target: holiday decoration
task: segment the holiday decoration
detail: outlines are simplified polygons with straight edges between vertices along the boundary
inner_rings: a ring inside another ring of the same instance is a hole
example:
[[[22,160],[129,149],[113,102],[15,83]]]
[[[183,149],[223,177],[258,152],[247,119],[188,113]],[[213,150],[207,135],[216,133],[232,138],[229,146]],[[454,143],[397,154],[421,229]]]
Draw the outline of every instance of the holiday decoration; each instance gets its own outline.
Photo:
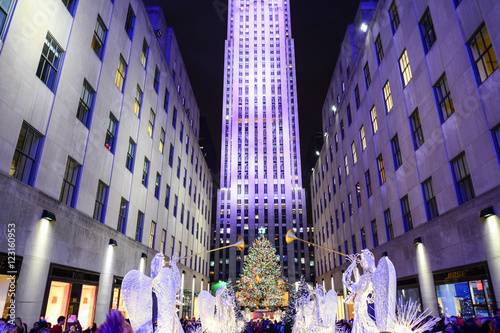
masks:
[[[240,283],[239,290],[238,300],[242,308],[248,308],[253,311],[260,309],[266,309],[270,311],[274,311],[283,307],[284,303],[285,285],[279,282],[281,274],[281,268],[279,265],[275,249],[269,241],[261,234],[253,243],[248,255],[246,256]]]

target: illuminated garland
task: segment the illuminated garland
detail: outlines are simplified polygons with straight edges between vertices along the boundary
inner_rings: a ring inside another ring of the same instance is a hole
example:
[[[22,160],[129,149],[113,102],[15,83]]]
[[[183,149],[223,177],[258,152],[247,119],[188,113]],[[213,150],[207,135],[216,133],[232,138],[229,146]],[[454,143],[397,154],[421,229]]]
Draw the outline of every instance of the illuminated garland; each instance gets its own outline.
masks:
[[[284,306],[285,285],[279,282],[281,275],[281,268],[279,264],[279,259],[276,254],[276,250],[269,241],[261,234],[253,243],[248,255],[245,259],[238,296],[238,300],[242,308],[248,308],[253,311],[259,309],[265,309],[273,311]]]

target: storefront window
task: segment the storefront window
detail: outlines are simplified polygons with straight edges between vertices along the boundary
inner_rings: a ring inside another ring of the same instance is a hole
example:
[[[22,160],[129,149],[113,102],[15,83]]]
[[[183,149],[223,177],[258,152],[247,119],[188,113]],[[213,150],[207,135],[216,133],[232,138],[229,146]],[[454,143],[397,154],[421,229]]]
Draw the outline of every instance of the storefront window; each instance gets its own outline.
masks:
[[[476,281],[461,282],[457,283],[440,285],[436,286],[436,289],[440,315],[449,317],[450,316],[457,315],[465,318],[469,318],[479,314],[487,317],[491,315],[492,299],[489,289],[487,280],[474,280]]]
[[[0,253],[0,311],[1,309],[0,318],[8,318],[9,311],[9,307],[11,303],[13,292],[17,287],[17,281],[19,274],[21,266],[21,259],[17,257],[15,258],[14,269],[8,265],[12,264],[12,258],[9,262],[9,257],[4,253]],[[15,274],[11,274],[14,270]]]
[[[123,298],[121,294],[121,290],[119,287],[115,287],[113,290],[113,294],[112,309],[117,309],[124,314],[125,318],[128,318],[128,314],[124,305],[124,303]]]

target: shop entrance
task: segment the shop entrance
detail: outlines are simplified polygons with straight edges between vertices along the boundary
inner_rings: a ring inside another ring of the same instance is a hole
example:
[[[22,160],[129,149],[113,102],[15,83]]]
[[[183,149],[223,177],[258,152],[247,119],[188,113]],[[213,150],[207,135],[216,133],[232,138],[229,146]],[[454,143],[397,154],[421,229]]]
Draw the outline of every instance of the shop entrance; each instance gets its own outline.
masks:
[[[56,266],[52,266],[49,278],[49,285],[46,292],[46,299],[44,303],[44,309],[42,309],[42,316],[49,322],[55,325],[58,317],[63,316],[67,318],[68,323],[78,320],[84,330],[93,324],[95,312],[99,275],[95,273],[77,271],[72,268],[65,268]]]

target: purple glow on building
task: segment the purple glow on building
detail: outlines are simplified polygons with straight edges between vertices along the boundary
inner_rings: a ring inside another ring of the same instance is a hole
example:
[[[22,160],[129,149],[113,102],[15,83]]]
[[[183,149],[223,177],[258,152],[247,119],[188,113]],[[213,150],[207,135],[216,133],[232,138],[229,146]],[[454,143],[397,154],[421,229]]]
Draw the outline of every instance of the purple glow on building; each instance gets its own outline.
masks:
[[[300,153],[294,49],[294,43],[291,36],[290,8],[287,0],[252,1],[248,0],[230,0],[228,8],[228,35],[225,44],[225,64],[221,151],[221,168],[220,189],[217,196],[218,211],[213,244],[218,247],[234,243],[239,235],[244,237],[246,244],[250,245],[259,233],[263,233],[274,243],[280,258],[284,276],[293,282],[303,275],[309,280],[313,270],[310,266],[309,249],[302,243],[285,244],[285,236],[288,229],[295,227],[300,238],[307,239],[307,228],[304,191],[301,180]],[[211,260],[211,276],[213,281],[226,280],[238,281],[243,265],[243,255],[233,248],[213,253]]]

